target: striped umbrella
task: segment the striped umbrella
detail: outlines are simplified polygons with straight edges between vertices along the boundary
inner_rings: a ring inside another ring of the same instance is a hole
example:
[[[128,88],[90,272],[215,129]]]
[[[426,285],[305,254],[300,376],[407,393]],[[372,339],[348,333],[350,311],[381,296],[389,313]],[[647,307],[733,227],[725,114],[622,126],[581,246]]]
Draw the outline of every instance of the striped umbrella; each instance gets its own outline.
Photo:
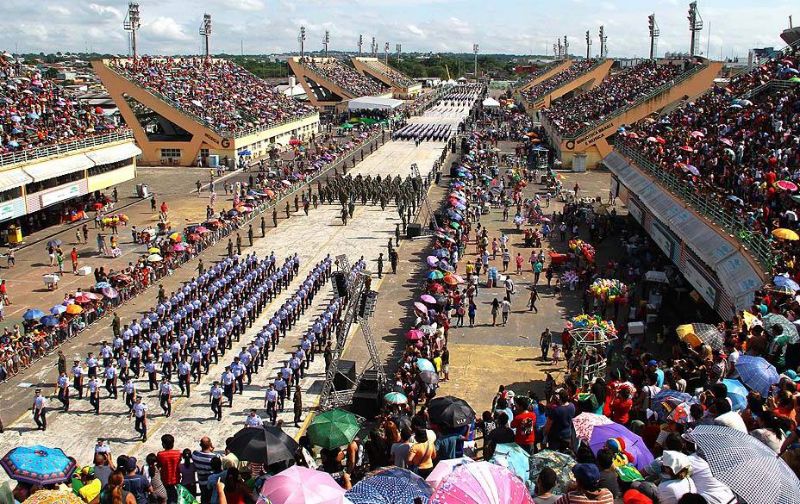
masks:
[[[800,339],[800,335],[796,326],[784,316],[778,314],[770,313],[762,317],[763,326],[769,334],[775,337],[775,343],[779,345],[797,343]]]
[[[741,499],[749,504],[795,504],[800,502],[800,481],[790,467],[767,446],[748,434],[723,426],[701,425],[692,430],[690,435],[700,456],[706,460],[714,476],[729,486]]]
[[[353,504],[414,504],[418,498],[424,504],[428,502],[433,490],[427,482],[419,476],[408,470],[392,466],[380,469],[369,474],[365,478],[350,489],[345,495]]]
[[[713,325],[701,323],[695,323],[691,324],[685,324],[677,327],[676,331],[678,338],[693,347],[698,347],[704,344],[710,345],[712,349],[722,349],[724,342],[724,335]]]

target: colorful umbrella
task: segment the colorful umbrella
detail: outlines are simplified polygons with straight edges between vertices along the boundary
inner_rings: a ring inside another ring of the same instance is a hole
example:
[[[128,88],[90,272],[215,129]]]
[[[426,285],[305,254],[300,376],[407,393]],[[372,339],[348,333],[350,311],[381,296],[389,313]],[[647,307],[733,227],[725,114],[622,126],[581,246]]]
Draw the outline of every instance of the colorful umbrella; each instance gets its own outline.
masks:
[[[800,236],[796,232],[789,229],[783,228],[777,228],[772,231],[772,235],[776,238],[789,241],[795,241],[800,240]]]
[[[50,310],[49,310],[52,315],[60,315],[66,312],[66,306],[62,304],[61,304],[53,306]]]
[[[147,257],[147,261],[150,262],[159,262],[163,260],[162,256],[158,254],[152,254]]]
[[[459,466],[443,480],[433,493],[429,502],[433,504],[529,504],[533,502],[525,484],[510,471],[504,467],[484,461],[467,464],[463,464]]]
[[[784,316],[774,313],[770,313],[762,317],[763,326],[767,332],[775,338],[774,340],[777,345],[792,344],[797,343],[800,339],[800,335],[796,326]]]
[[[170,233],[169,238],[172,240],[177,242],[182,241],[182,234],[179,232],[175,232],[171,234]]]
[[[294,465],[267,479],[261,487],[259,502],[265,502],[275,504],[338,504],[348,502],[344,497],[345,491],[327,472],[319,471],[298,465]]]
[[[764,397],[768,396],[772,385],[778,383],[780,379],[776,368],[762,357],[746,355],[741,355],[736,364],[736,370],[739,374],[741,380],[747,387],[758,392]]]
[[[44,316],[46,317],[42,317],[39,321],[43,326],[49,327],[53,327],[59,325],[60,322],[59,319],[54,316]]]
[[[79,314],[83,312],[83,308],[80,306],[76,304],[71,304],[66,307],[66,313],[72,315],[74,315]]]
[[[573,418],[573,425],[575,429],[577,438],[588,443],[594,428],[601,425],[607,425],[613,423],[607,416],[586,412],[584,412]]]
[[[75,302],[79,304],[87,304],[93,301],[95,299],[91,297],[90,297],[85,293],[82,292],[75,295]]]
[[[63,244],[62,240],[58,239],[52,239],[47,242],[47,246],[49,247],[53,247],[53,248],[61,246]]]
[[[437,257],[433,256],[428,256],[426,259],[426,263],[427,263],[429,267],[434,267],[438,264],[439,260]]]
[[[516,443],[502,443],[496,445],[494,453],[492,457],[489,461],[493,463],[507,468],[519,477],[522,481],[527,483],[530,476],[530,454],[524,450]]]
[[[475,417],[475,412],[467,402],[462,399],[450,396],[432,398],[428,405],[428,412],[430,421],[442,427],[457,428],[462,427],[470,423]],[[425,359],[418,359],[417,364],[421,369],[419,361]]]
[[[406,339],[410,341],[416,341],[420,340],[424,337],[424,333],[421,331],[417,329],[412,329],[406,332]]]
[[[97,282],[95,285],[95,289],[102,289],[106,288],[111,287],[111,284],[109,282],[105,281],[100,281],[102,282]]]
[[[747,408],[747,397],[749,393],[747,389],[739,380],[733,379],[723,379],[722,382],[727,387],[727,396],[732,402],[734,411],[740,411]]]
[[[422,383],[429,385],[434,385],[439,383],[439,378],[438,374],[434,371],[423,371],[419,373],[418,378]]]
[[[422,503],[427,503],[433,491],[430,485],[419,476],[408,470],[393,466],[379,469],[369,474],[344,495],[354,504],[415,504],[419,498]]]
[[[314,445],[319,446],[323,448],[332,449],[349,444],[356,436],[361,428],[356,417],[353,413],[340,409],[332,409],[316,415],[307,430],[309,438]]]
[[[652,454],[646,446],[641,437],[629,430],[621,424],[613,423],[608,425],[596,426],[593,430],[589,443],[592,452],[596,454],[602,448],[606,446],[606,441],[612,438],[621,438],[625,444],[625,450],[633,455],[635,459],[632,464],[640,470],[646,467],[654,460]]]
[[[471,458],[465,457],[460,457],[462,458],[452,459],[440,460],[426,479],[426,481],[430,486],[434,488],[438,487],[442,480],[443,480],[458,467],[462,465],[474,462]]]
[[[148,249],[148,253],[153,254],[159,254],[161,250],[157,247],[151,247]]]
[[[391,392],[386,394],[383,398],[385,403],[394,405],[407,404],[408,400],[406,396],[402,393],[398,392]]]
[[[106,287],[101,290],[101,291],[104,296],[110,299],[114,299],[118,297],[119,295],[118,291],[112,287]]]
[[[178,243],[177,243],[173,246],[172,250],[176,252],[182,252],[186,250],[187,248],[186,244],[182,242]]]
[[[420,302],[415,302],[414,305],[415,310],[416,310],[423,314],[427,314],[428,308],[424,303]]]
[[[783,190],[791,192],[795,192],[798,190],[798,186],[794,183],[790,181],[786,180],[782,180],[775,183],[775,185],[779,188]]]
[[[704,344],[708,344],[713,349],[722,349],[724,342],[724,334],[711,324],[699,323],[681,325],[677,327],[676,332],[680,340],[684,341],[692,347],[698,347]]]
[[[530,461],[531,472],[529,480],[535,482],[542,470],[547,466],[556,472],[557,478],[556,486],[553,490],[554,493],[564,494],[569,486],[574,480],[574,475],[570,469],[577,463],[571,456],[560,452],[544,449],[532,455]]]
[[[682,403],[690,401],[692,397],[690,394],[671,389],[664,389],[651,398],[651,408],[658,416],[661,421],[665,421],[673,410]]]
[[[445,277],[444,276],[444,275],[441,271],[435,270],[429,272],[425,277],[429,280],[440,280]]]
[[[45,316],[46,314],[40,310],[36,309],[27,309],[23,314],[22,318],[27,321],[31,321],[38,320]]]
[[[428,294],[423,294],[420,298],[420,299],[423,303],[432,304],[436,304],[436,299],[432,296]]]
[[[697,448],[698,454],[707,461],[713,475],[731,488],[738,497],[749,504],[795,504],[800,502],[800,481],[792,469],[767,446],[754,437],[744,432],[722,426],[710,425],[699,425],[688,434]]]
[[[776,275],[773,279],[773,283],[776,287],[787,288],[793,292],[800,290],[800,285],[792,279],[787,276],[781,275]]]
[[[435,373],[435,368],[433,364],[429,360],[422,358],[418,358],[416,361],[417,368],[421,371],[434,371]]]
[[[24,447],[16,447],[11,450],[0,460],[0,464],[5,470],[10,478],[17,481],[38,485],[52,485],[64,482],[69,480],[76,467],[76,463],[67,457],[61,448],[51,448],[40,445]]]
[[[690,412],[691,404],[687,401],[676,406],[668,415],[667,419],[673,422],[680,424],[687,424],[694,421],[694,420]]]

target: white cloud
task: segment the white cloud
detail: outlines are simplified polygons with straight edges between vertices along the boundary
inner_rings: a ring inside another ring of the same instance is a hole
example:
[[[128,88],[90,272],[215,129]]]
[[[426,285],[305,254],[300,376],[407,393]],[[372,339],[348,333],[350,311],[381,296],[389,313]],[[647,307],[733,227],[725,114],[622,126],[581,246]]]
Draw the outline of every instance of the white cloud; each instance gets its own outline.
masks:
[[[426,36],[425,32],[417,26],[413,24],[408,24],[407,27],[408,31],[412,34],[422,38],[425,38]]]
[[[123,19],[123,15],[121,11],[115,7],[96,4],[97,3],[92,3],[88,5],[88,6],[91,11],[104,17],[113,17],[117,19]]]
[[[180,42],[192,40],[190,36],[184,32],[184,28],[171,17],[161,16],[149,23],[143,25],[142,30],[144,36],[153,36],[159,40]]]
[[[63,16],[67,16],[70,15],[70,10],[60,5],[49,5],[51,6],[47,6],[47,11],[56,14]]]

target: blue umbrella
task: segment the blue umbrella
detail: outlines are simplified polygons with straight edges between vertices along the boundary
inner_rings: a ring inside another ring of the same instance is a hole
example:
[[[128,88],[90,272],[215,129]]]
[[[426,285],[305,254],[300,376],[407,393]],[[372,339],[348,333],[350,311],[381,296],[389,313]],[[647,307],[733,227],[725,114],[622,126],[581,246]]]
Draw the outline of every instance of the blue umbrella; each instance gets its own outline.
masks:
[[[432,255],[438,258],[445,258],[450,256],[449,250],[445,249],[437,249]]]
[[[39,114],[34,112],[31,112],[27,114],[27,117],[31,119],[39,119]]]
[[[39,322],[43,325],[47,327],[52,327],[56,326],[60,323],[59,319],[54,316],[50,315],[47,316],[43,317],[42,317]]]
[[[434,371],[435,373],[435,368],[431,361],[423,358],[419,358],[415,361],[420,372],[427,371]]]
[[[800,285],[796,282],[790,278],[782,275],[778,275],[773,278],[773,284],[777,287],[787,288],[796,291],[800,290]]]
[[[771,386],[779,382],[780,378],[776,368],[762,357],[741,355],[736,365],[736,370],[739,374],[742,382],[749,388],[758,392],[764,397],[768,397]]]
[[[457,212],[451,209],[447,211],[447,216],[451,219],[457,221],[462,221],[464,217]]]
[[[66,312],[66,306],[64,305],[59,304],[54,306],[49,310],[52,315],[60,315]]]
[[[421,503],[427,503],[433,491],[432,487],[421,477],[408,470],[392,466],[380,469],[371,473],[364,479],[347,491],[345,495],[353,504],[413,504],[417,498]]]
[[[439,271],[434,270],[430,272],[426,275],[427,279],[432,280],[440,280],[445,276]]]
[[[100,289],[112,287],[110,283],[105,281],[100,281],[102,282],[97,282],[95,285],[95,289]]]
[[[671,411],[679,404],[690,401],[692,397],[690,394],[678,391],[677,390],[665,389],[656,394],[651,400],[651,408],[658,416],[661,421],[665,420]]]
[[[22,318],[27,321],[39,320],[46,314],[40,310],[36,309],[29,309],[23,314]]]
[[[733,379],[724,379],[722,383],[726,385],[727,391],[727,396],[732,402],[734,411],[740,411],[747,408],[747,400],[748,390],[739,380]]]
[[[516,443],[502,443],[497,444],[493,456],[489,461],[498,465],[506,467],[519,477],[522,481],[527,483],[530,477],[531,463],[530,455],[526,452]]]
[[[39,445],[23,447],[17,447],[8,452],[0,461],[0,463],[11,479],[36,485],[52,485],[61,483],[69,480],[76,467],[75,461],[69,459],[61,448],[51,448]]]

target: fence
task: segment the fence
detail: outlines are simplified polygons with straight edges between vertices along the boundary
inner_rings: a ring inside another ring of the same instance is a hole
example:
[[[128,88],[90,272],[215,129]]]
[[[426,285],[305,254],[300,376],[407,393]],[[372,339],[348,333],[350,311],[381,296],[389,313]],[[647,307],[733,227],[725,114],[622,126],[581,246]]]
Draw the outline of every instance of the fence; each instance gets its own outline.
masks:
[[[695,210],[738,241],[767,272],[771,271],[775,263],[774,253],[768,239],[762,235],[752,232],[752,227],[739,217],[721,206],[719,199],[706,195],[701,195],[684,181],[675,175],[659,167],[640,152],[624,144],[622,140],[616,140],[615,149],[656,180],[670,192],[681,199]]]
[[[125,128],[102,134],[98,134],[77,140],[16,152],[8,153],[0,155],[0,167],[20,163],[28,162],[53,156],[65,154],[75,151],[99,146],[113,142],[133,139],[132,133],[129,129]]]

